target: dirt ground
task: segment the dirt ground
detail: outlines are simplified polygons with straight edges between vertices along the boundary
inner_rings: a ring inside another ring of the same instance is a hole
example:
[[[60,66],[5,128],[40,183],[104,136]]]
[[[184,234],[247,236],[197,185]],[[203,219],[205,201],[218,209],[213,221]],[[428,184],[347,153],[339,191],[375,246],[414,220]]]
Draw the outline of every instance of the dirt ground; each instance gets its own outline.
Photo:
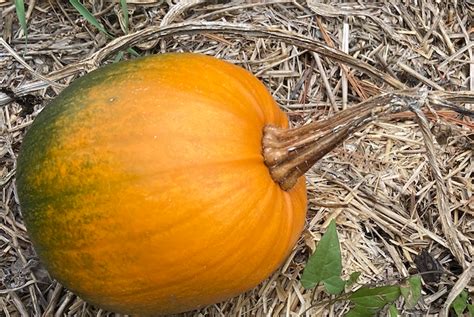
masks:
[[[24,227],[15,187],[16,158],[25,132],[42,108],[73,80],[96,68],[120,59],[134,58],[127,49],[132,48],[141,56],[166,52],[191,51],[215,56],[248,69],[264,83],[295,126],[324,118],[384,92],[411,88],[413,92],[429,96],[431,110],[426,112],[429,128],[424,135],[413,113],[403,112],[378,120],[356,133],[315,165],[307,174],[309,206],[305,230],[290,256],[282,267],[255,289],[225,302],[183,315],[190,316],[343,316],[349,309],[348,302],[320,305],[330,298],[321,289],[305,290],[299,281],[305,264],[330,221],[335,218],[340,239],[344,273],[361,272],[360,285],[391,285],[410,275],[435,268],[444,272],[423,284],[423,297],[415,308],[405,309],[402,300],[396,303],[402,316],[447,316],[446,307],[465,287],[472,294],[474,223],[473,181],[474,177],[474,121],[467,115],[460,115],[445,105],[455,104],[474,111],[474,5],[472,1],[396,0],[341,3],[310,0],[228,1],[164,1],[140,0],[128,1],[128,27],[118,1],[81,1],[109,34],[102,32],[89,22],[67,1],[26,0],[27,38],[21,29],[13,1],[0,0],[0,184],[2,191],[0,210],[0,316],[111,316],[115,315],[89,305],[49,277],[36,255]]]

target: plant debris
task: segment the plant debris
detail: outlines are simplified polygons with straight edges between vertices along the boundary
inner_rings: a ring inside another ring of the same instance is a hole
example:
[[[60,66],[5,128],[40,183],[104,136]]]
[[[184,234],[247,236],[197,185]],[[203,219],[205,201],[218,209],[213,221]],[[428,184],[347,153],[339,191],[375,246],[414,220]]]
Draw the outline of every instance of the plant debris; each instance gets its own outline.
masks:
[[[449,271],[454,264],[461,266],[459,272],[422,274],[424,281],[439,285],[432,294],[426,294],[412,310],[424,316],[446,316],[451,302],[466,288],[472,294],[472,264],[474,252],[473,144],[474,76],[473,7],[470,1],[441,2],[433,0],[409,1],[376,1],[370,4],[295,0],[176,1],[152,0],[128,1],[128,30],[124,26],[119,1],[81,1],[113,38],[106,36],[83,18],[67,1],[26,1],[27,43],[18,21],[13,1],[0,1],[0,128],[0,183],[2,196],[0,210],[0,316],[114,316],[86,303],[49,277],[32,248],[22,219],[15,187],[16,159],[24,133],[43,107],[74,79],[102,65],[121,59],[135,58],[128,52],[132,48],[141,55],[169,52],[192,51],[215,56],[246,68],[262,80],[289,118],[293,127],[323,119],[378,95],[403,90],[425,96],[424,111],[407,111],[380,118],[357,132],[306,172],[309,204],[305,231],[289,257],[279,270],[253,290],[224,302],[182,316],[341,316],[349,310],[348,304],[338,303],[329,308],[317,304],[330,299],[319,289],[304,290],[300,280],[308,256],[321,238],[321,231],[335,219],[341,244],[343,275],[361,271],[357,284],[381,284],[406,278],[413,271]]]

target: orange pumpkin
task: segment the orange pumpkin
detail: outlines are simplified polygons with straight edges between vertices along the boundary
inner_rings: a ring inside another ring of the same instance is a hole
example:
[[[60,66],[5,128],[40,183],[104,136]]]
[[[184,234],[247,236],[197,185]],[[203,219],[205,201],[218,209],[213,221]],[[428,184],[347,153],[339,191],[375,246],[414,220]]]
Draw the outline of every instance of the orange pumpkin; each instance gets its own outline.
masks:
[[[24,139],[17,167],[17,185],[22,211],[28,231],[39,256],[53,277],[86,300],[103,308],[116,312],[147,315],[176,313],[194,309],[230,298],[254,287],[278,268],[289,254],[302,231],[306,210],[305,179],[299,174],[295,185],[285,190],[273,178],[264,160],[262,140],[265,127],[287,128],[287,118],[261,83],[244,69],[214,58],[196,54],[164,54],[113,64],[87,74],[68,87],[37,117]]]

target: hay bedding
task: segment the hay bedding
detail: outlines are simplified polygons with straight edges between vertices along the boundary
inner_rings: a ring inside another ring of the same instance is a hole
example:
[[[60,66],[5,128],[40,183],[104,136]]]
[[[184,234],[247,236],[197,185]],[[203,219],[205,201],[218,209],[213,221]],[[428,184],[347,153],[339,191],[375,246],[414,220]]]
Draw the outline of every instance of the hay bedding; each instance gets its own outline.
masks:
[[[364,5],[359,3],[325,5],[316,1],[183,1],[179,3],[149,0],[129,1],[131,35],[125,37],[119,4],[109,1],[85,1],[86,5],[118,40],[113,42],[88,23],[68,4],[57,1],[28,1],[28,45],[19,29],[13,1],[1,1],[0,86],[5,88],[0,95],[0,142],[2,201],[0,212],[0,316],[99,316],[114,315],[88,305],[50,278],[35,256],[23,224],[15,191],[15,160],[24,133],[43,106],[75,78],[105,63],[111,62],[120,48],[134,45],[143,55],[168,51],[192,51],[213,55],[243,66],[259,77],[290,116],[294,126],[322,118],[385,91],[410,87],[438,92],[430,97],[433,105],[446,100],[471,102],[462,105],[471,110],[474,87],[473,3],[469,1],[454,1],[448,5],[432,0],[406,1],[379,1]],[[423,299],[414,309],[402,311],[403,316],[446,316],[445,305],[466,286],[473,293],[471,260],[473,255],[474,223],[473,176],[474,172],[472,120],[445,109],[428,112],[429,123],[421,130],[413,113],[402,113],[374,123],[360,131],[323,159],[308,174],[309,209],[306,228],[294,251],[281,269],[255,289],[233,299],[185,315],[190,316],[341,316],[348,308],[344,302],[329,307],[316,305],[329,299],[321,289],[304,290],[299,281],[302,269],[330,220],[335,218],[341,242],[344,272],[362,271],[361,284],[377,285],[394,283],[429,264],[445,270],[446,274],[432,274],[427,280],[440,278],[440,282],[424,283]],[[471,95],[449,94],[470,89]]]

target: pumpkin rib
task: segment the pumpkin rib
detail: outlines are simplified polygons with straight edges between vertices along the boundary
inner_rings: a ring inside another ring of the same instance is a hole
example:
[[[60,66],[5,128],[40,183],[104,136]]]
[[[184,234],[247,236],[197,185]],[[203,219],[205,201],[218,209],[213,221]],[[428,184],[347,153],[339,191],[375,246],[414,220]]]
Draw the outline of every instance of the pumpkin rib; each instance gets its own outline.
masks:
[[[296,207],[293,201],[294,197],[292,197],[287,193],[285,191],[282,198],[286,207],[285,211],[287,212],[288,218],[287,225],[287,229],[289,232],[293,232],[295,230],[301,232],[303,229],[305,221],[305,219],[299,223],[295,220]],[[287,235],[288,239],[286,242],[287,245],[294,245],[297,241],[298,240],[293,237]],[[296,226],[300,226],[296,228],[295,228]]]
[[[279,206],[281,209],[277,212],[275,209],[275,213],[280,214],[285,214],[287,213],[282,211],[286,210],[285,202],[282,198],[282,196],[280,193],[280,188],[277,186],[273,186],[273,183],[269,188],[267,195],[264,199],[261,199],[261,204],[264,204],[266,199],[273,198],[273,206]],[[273,257],[269,257],[270,254],[275,254],[275,249],[276,243],[273,243],[273,248],[267,249],[266,253],[260,256],[262,263],[265,263],[268,259]],[[235,252],[230,256],[235,258],[235,262],[242,258],[238,253],[239,252]],[[245,279],[251,276],[254,272],[249,271],[247,276],[241,276],[242,279]],[[285,236],[285,232],[279,231],[278,237]],[[260,216],[261,219],[267,216],[264,212]],[[261,232],[261,236],[265,236],[265,232]],[[256,242],[253,240],[248,242],[255,244]],[[277,193],[275,196],[269,194],[274,194]],[[281,225],[277,226],[281,228]],[[279,201],[282,203],[277,203]],[[280,225],[282,222],[280,220]]]
[[[250,81],[241,79],[242,80],[235,81],[236,76],[230,77],[230,78],[241,85],[240,89],[238,89],[241,94],[245,94],[245,99],[250,100],[256,100],[250,103],[258,116],[261,122],[273,122],[273,117],[268,118],[269,114],[273,115],[273,111],[268,113],[267,109],[262,107],[261,105],[265,105],[269,102],[261,102],[260,96],[257,94],[255,94],[255,86],[258,86],[258,89],[262,90],[262,88],[266,90],[262,83],[256,79],[255,81],[253,75],[251,84]],[[216,71],[224,76],[228,76],[226,72],[218,67]],[[236,67],[237,71],[245,73],[246,78],[250,73],[243,69]],[[238,102],[241,103],[243,98],[237,98]],[[227,88],[227,85],[223,85],[223,87]],[[270,102],[274,102],[272,98]]]
[[[176,279],[169,282],[172,283],[168,286],[167,284],[160,284],[160,288],[166,292],[167,289],[172,289],[177,284],[188,281],[193,279],[183,274]],[[252,206],[256,205],[259,203],[263,204],[266,200],[272,198],[272,194],[276,191],[281,190],[276,186],[268,186],[266,194],[262,197],[256,197],[255,202]],[[197,277],[202,271],[207,270],[211,267],[213,267],[212,263],[218,263],[222,262],[222,258],[216,257],[209,259],[208,266],[200,271],[201,270],[194,270],[193,275]],[[140,288],[141,294],[146,294],[148,290],[148,292],[152,292],[155,288],[155,286],[151,286],[148,288]],[[232,256],[236,258],[236,260],[241,259],[240,255],[236,251]],[[189,253],[188,251],[187,255],[192,258],[196,254]],[[223,259],[229,259],[229,256],[223,254]],[[249,277],[253,272],[254,271],[249,271]],[[262,257],[262,261],[265,261],[266,257]],[[208,246],[203,246],[204,251]],[[198,250],[197,253],[203,252],[202,250]],[[124,297],[129,294],[123,293]],[[250,212],[248,216],[253,216]],[[262,217],[265,216],[262,212]],[[235,231],[239,230],[236,227]],[[243,275],[242,278],[246,278]],[[240,244],[246,244],[242,243],[237,243]],[[231,233],[232,231],[228,232]],[[272,253],[272,251],[269,252]]]
[[[276,186],[269,174],[266,186],[265,187],[268,191],[260,197],[261,196],[256,196],[254,203],[251,204],[251,210],[257,204],[261,201],[265,202],[267,196],[271,189],[275,191],[275,189],[279,189],[277,185]],[[241,196],[242,194],[235,192],[235,189],[246,192],[246,188],[238,187],[237,184],[235,188],[229,188],[228,192],[222,192],[222,198],[229,195],[230,192],[234,192],[234,196]],[[85,251],[89,251],[90,249],[83,247],[78,248],[61,249],[61,252],[68,253],[72,253],[80,251],[84,252]],[[185,222],[182,222],[178,219],[176,222],[175,226],[168,228],[169,230],[179,228],[180,226],[185,224]],[[94,244],[89,246],[91,249],[100,250],[100,246]],[[93,206],[97,206],[100,211],[101,202],[95,202]],[[166,233],[166,229],[165,231],[155,232],[154,231],[154,235],[162,234]],[[117,245],[124,243],[120,240],[116,241]],[[129,240],[134,240],[133,236],[128,235]],[[219,197],[214,197],[213,200],[220,201]],[[108,202],[104,200],[103,204],[107,204]],[[186,217],[192,216],[192,214],[188,214]],[[150,235],[149,238],[153,238],[153,235]],[[151,195],[155,194],[152,191],[150,194]],[[108,245],[110,247],[110,241]]]
[[[245,158],[233,159],[226,161],[219,161],[203,163],[200,164],[190,163],[190,165],[185,165],[171,169],[155,171],[151,174],[147,175],[139,175],[141,176],[132,175],[116,180],[112,183],[108,183],[108,186],[115,187],[114,184],[115,182],[118,187],[123,181],[130,181],[136,179],[140,179],[141,181],[145,181],[149,179],[154,179],[162,175],[177,173],[184,169],[192,167],[194,169],[227,165],[239,164],[248,163],[258,163],[263,162],[263,157],[256,156]],[[61,191],[61,196],[66,199],[69,196],[73,196],[78,191]],[[54,197],[55,193],[48,194],[46,193],[42,193],[41,200],[48,201],[53,195]],[[81,186],[85,191],[89,191],[97,188],[94,186],[86,187]],[[36,204],[41,201],[35,200]]]
[[[267,93],[262,83],[245,70],[229,63],[225,63],[225,70],[220,67],[212,68],[212,72],[219,74],[220,79],[220,88],[232,92],[225,97],[233,96],[233,100],[232,104],[241,104],[243,99],[247,101],[254,100],[261,101],[255,93],[254,85],[258,86],[258,91]],[[213,96],[202,92],[184,90],[178,90],[180,95],[184,95],[182,99],[189,99],[194,101],[196,96],[200,96],[207,101],[216,101],[215,105],[220,110],[233,113],[233,107],[228,107],[218,103],[217,101],[208,97]],[[259,103],[255,101],[250,103],[261,123],[266,122],[265,118],[268,113],[263,111],[261,105],[267,103]],[[174,70],[181,78],[185,78],[190,75],[194,75],[198,71],[186,62],[185,67],[178,70]],[[210,63],[215,63],[214,59],[204,55],[192,56],[197,60],[202,60],[203,64]],[[159,73],[163,68],[153,66],[145,68],[147,73]],[[116,75],[124,76],[133,72],[128,70],[120,73],[115,73],[109,74],[109,78],[113,78]],[[165,80],[159,83],[164,87],[170,87],[175,89],[175,84]],[[230,67],[232,71],[241,73],[242,76],[229,76],[228,71]],[[179,58],[186,58],[187,53],[179,53],[175,55],[183,55]],[[234,90],[239,91],[240,97],[235,96]],[[247,115],[244,117],[247,120],[255,116]],[[253,79],[251,83],[242,77]],[[237,115],[236,118],[241,121],[242,117]],[[149,57],[150,59],[154,58],[158,60],[161,57]],[[236,87],[231,84],[240,84],[240,87]],[[269,101],[274,102],[269,95]],[[207,73],[202,71],[201,76]],[[192,95],[186,98],[186,94]],[[247,108],[239,108],[241,111]],[[222,62],[219,62],[220,66],[222,66]],[[102,78],[104,82],[107,78]],[[230,90],[228,87],[234,87]],[[176,74],[172,75],[176,78]],[[197,67],[200,67],[199,62]],[[243,93],[244,98],[241,97]],[[273,114],[273,111],[269,113]]]
[[[98,214],[102,204],[106,205],[109,202],[105,201],[101,202],[102,201],[95,201],[93,207],[93,208],[99,210],[96,212],[92,212],[91,215],[93,215]],[[79,251],[87,251],[90,249],[83,247],[76,247],[72,249],[71,248],[70,252]],[[95,249],[99,247],[94,244],[89,247]],[[270,177],[268,177],[267,182],[269,183],[273,182]],[[212,198],[216,201],[219,201],[219,197]],[[225,192],[220,195],[228,195],[229,190],[227,193]],[[152,196],[155,194],[152,192],[147,193]],[[266,168],[262,173],[267,173],[267,172]],[[179,224],[179,220],[178,218],[175,222]],[[63,223],[65,224],[61,224],[61,226],[67,225],[67,223]],[[129,236],[129,238],[134,238],[131,236]],[[235,188],[239,189],[239,186]],[[117,243],[121,243],[118,240]],[[63,250],[64,252],[67,250]],[[74,226],[75,225],[70,225],[72,226]],[[75,228],[73,227],[70,229]]]
[[[197,99],[196,92],[192,91],[187,92],[177,91],[180,95],[184,95],[182,99],[187,99],[192,100],[191,103],[194,107],[206,107],[214,109],[230,115],[236,120],[246,126],[255,128],[256,123],[263,126],[265,122],[265,117],[261,116],[258,117],[259,120],[252,121],[254,117],[253,117],[248,114],[244,116],[242,114],[235,112],[232,107],[228,107],[226,103],[222,103],[218,100],[213,98],[210,96],[203,93],[200,94],[201,99]],[[242,100],[237,97],[230,102],[229,100],[228,104],[237,104],[242,103]],[[256,109],[259,107],[252,101],[252,106]],[[165,83],[164,86],[168,85],[172,88],[172,83]],[[219,134],[215,134],[216,137],[219,137]],[[242,112],[242,109],[239,110]]]
[[[165,291],[169,288],[169,289],[173,289],[175,284],[179,284],[183,282],[193,280],[184,273],[179,279],[173,280],[168,288],[166,284],[160,284],[160,288]],[[263,199],[259,201],[257,197],[255,200],[256,203],[265,203],[262,201],[272,198],[272,194],[276,191],[281,191],[277,186],[269,186],[268,191],[266,195]],[[152,292],[155,288],[154,286],[150,286],[148,291],[146,288],[139,288],[142,295],[146,294],[147,292]],[[213,262],[219,263],[221,259],[215,258],[211,259],[207,268],[212,267]],[[194,270],[194,275],[198,275],[200,271],[198,270]],[[241,258],[237,253],[234,256],[237,260]],[[122,296],[127,296],[129,293],[123,293]],[[249,276],[253,273],[249,270]],[[190,258],[194,254],[189,254]],[[137,290],[131,290],[131,292],[135,292]],[[265,261],[264,257],[261,261]],[[251,213],[248,214],[251,216]]]
[[[182,169],[191,168],[196,169],[213,167],[217,166],[234,165],[240,164],[263,163],[263,157],[257,155],[254,157],[242,158],[236,159],[232,159],[225,161],[214,161],[205,163],[197,164],[189,162],[189,165],[185,165],[167,170],[153,171],[153,175],[141,176],[140,175],[140,179],[155,178],[158,176],[162,176],[168,174],[168,173],[172,174],[181,171]]]
[[[211,71],[217,73],[216,77],[220,78],[220,87],[232,93],[226,95],[234,95],[235,90],[239,90],[239,95],[243,95],[245,97],[240,96],[235,99],[240,103],[244,100],[254,100],[258,102],[250,102],[261,122],[266,122],[265,118],[267,118],[268,113],[260,106],[268,104],[259,102],[259,94],[255,94],[257,89],[260,93],[264,92],[270,96],[269,94],[263,84],[249,72],[242,68],[227,62],[221,63],[220,67],[214,67]],[[201,60],[205,63],[214,63],[218,61],[211,57],[204,55],[195,55],[196,59]],[[238,83],[239,87],[229,85],[230,81],[234,84]],[[272,111],[269,113],[273,114],[273,112],[276,107],[272,107]],[[270,97],[268,100],[274,103],[273,99]],[[189,68],[187,69],[194,73],[194,71]],[[231,86],[234,89],[230,89]],[[186,54],[185,52],[182,56]]]

